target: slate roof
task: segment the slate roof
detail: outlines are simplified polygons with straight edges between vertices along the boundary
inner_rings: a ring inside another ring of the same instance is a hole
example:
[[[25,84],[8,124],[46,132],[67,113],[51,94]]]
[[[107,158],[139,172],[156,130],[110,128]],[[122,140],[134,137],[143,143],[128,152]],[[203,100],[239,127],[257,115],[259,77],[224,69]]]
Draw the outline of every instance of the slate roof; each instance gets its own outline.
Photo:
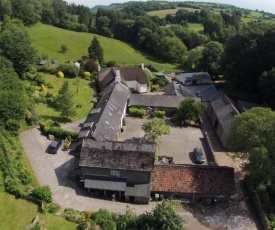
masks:
[[[239,100],[238,101],[238,107],[240,111],[240,112],[244,112],[254,107],[259,107],[262,106],[256,103],[250,102]]]
[[[79,162],[79,166],[83,167],[104,168],[122,170],[146,171],[150,172],[153,168],[154,162],[155,148],[155,144],[143,143],[121,142],[95,141],[90,139],[84,139],[82,144],[82,148]]]
[[[234,169],[229,167],[214,166],[188,165],[155,165],[153,172],[152,170],[151,178],[152,192],[184,193],[195,194],[207,194],[228,195],[234,193]]]
[[[217,93],[210,98],[210,103],[212,107],[213,111],[214,110],[217,117],[221,126],[222,126],[224,132],[227,136],[228,137],[230,132],[231,124],[235,115],[239,114],[238,110],[234,107],[230,100],[222,91],[218,91]]]
[[[187,97],[192,97],[196,98],[198,97],[197,94],[198,91],[201,92],[202,97],[202,101],[209,101],[212,96],[217,92],[217,90],[214,85],[210,84],[202,85],[192,85],[188,86],[180,84],[179,82],[173,81],[172,81],[164,87],[165,96],[166,95],[173,95]]]
[[[84,186],[85,188],[98,189],[104,190],[121,191],[125,191],[127,179],[125,178],[111,176],[95,175],[85,175],[84,178]]]
[[[99,73],[99,85],[100,91],[109,85],[115,80],[116,72],[118,70],[120,71],[120,75],[122,83],[125,83],[123,84],[127,85],[126,81],[137,81],[141,84],[148,84],[148,80],[142,68],[138,67],[113,67],[109,68],[102,68],[100,72]]]
[[[127,183],[127,185],[125,191],[125,196],[145,197],[149,198],[150,197],[151,189],[150,190],[151,185],[149,184],[133,184]]]
[[[93,138],[97,140],[108,140],[112,141],[117,140],[117,134],[120,128],[121,121],[123,114],[124,109],[127,103],[128,98],[130,93],[127,87],[122,84],[118,82],[118,83],[112,85],[108,87],[98,103],[95,109],[92,110],[86,119],[80,131],[78,138]]]
[[[205,79],[209,80],[210,83],[211,81],[211,76],[206,72],[192,72],[190,73],[181,73],[175,76],[175,79],[183,84],[187,83],[185,82],[187,81],[191,81]]]
[[[140,107],[156,107],[171,108],[175,108],[179,107],[180,102],[186,99],[186,97],[178,96],[157,95],[147,95],[135,94],[131,94],[130,99],[128,106],[132,106],[133,107],[137,106]],[[197,100],[200,101],[199,97]]]

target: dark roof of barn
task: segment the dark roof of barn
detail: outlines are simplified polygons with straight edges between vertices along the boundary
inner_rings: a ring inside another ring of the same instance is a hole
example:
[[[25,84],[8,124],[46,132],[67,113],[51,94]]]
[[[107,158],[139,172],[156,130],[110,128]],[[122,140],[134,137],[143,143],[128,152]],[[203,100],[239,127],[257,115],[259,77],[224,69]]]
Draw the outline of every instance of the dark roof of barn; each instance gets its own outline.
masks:
[[[163,95],[147,95],[135,94],[131,94],[129,104],[127,105],[134,107],[136,106],[141,107],[139,106],[146,107],[156,107],[171,108],[175,108],[179,107],[181,101],[185,100],[186,98],[181,96]]]
[[[234,193],[235,182],[234,179],[234,168],[222,166],[181,165],[155,165],[153,172],[152,170],[151,178],[152,192],[184,193],[195,194],[212,194],[229,195]]]
[[[181,73],[175,76],[175,79],[180,82],[184,84],[186,80],[190,80],[193,81],[191,80],[207,79],[211,80],[211,75],[210,77],[209,73],[205,72],[193,72],[189,73]]]
[[[98,103],[95,109],[92,109],[90,113],[86,119],[81,129],[78,138],[93,138],[97,140],[108,140],[112,141],[117,139],[117,133],[120,128],[121,119],[123,115],[123,112],[127,102],[130,93],[127,87],[120,83],[116,83],[108,87]]]
[[[229,135],[229,134],[232,122],[235,115],[239,114],[238,110],[235,108],[230,100],[223,91],[218,91],[211,97],[210,98],[210,103],[219,121],[219,122],[223,128],[224,132],[228,137]]]
[[[154,163],[155,146],[154,144],[144,143],[119,142],[96,141],[89,139],[84,139],[82,144],[82,148],[80,156],[79,166],[84,167],[100,168],[104,168],[122,170],[147,171],[152,171]]]

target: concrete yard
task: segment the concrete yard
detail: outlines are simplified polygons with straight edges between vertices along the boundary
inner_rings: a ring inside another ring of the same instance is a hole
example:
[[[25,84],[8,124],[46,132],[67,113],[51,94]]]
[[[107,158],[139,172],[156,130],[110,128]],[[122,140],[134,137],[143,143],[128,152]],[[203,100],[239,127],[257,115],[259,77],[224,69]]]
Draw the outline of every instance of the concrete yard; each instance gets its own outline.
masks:
[[[157,145],[157,148],[160,156],[168,156],[174,158],[174,163],[179,164],[194,164],[194,156],[193,151],[195,147],[203,148],[204,146],[203,141],[204,143],[202,131],[198,128],[190,127],[179,127],[175,125],[168,119],[165,120],[166,124],[170,126],[170,135],[162,135],[160,140]],[[127,117],[126,120],[126,129],[121,135],[119,141],[142,141],[144,136],[144,132],[141,128],[143,123],[150,120],[148,119],[141,119],[137,118]],[[207,162],[203,163],[207,165]]]

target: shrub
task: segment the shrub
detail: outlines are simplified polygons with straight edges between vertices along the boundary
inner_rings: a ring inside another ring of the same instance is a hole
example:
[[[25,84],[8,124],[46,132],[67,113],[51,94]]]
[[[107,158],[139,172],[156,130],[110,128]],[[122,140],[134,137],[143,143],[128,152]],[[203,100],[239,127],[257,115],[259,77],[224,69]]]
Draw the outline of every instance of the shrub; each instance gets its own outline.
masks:
[[[99,211],[94,213],[91,215],[91,219],[93,220],[105,230],[116,230],[116,225],[113,219],[112,214],[112,213],[104,209],[100,209]]]
[[[5,188],[7,192],[16,196],[21,197],[24,195],[24,192],[21,186],[20,185],[20,180],[18,178],[10,176],[11,175],[7,175],[5,179]]]
[[[64,78],[64,73],[62,71],[58,71],[57,76],[60,78]]]
[[[43,201],[47,203],[53,202],[52,201],[52,194],[50,189],[49,186],[39,186],[35,187],[32,193],[33,196],[41,201]]]
[[[154,110],[152,113],[152,117],[164,118],[165,114],[165,111],[159,110]]]
[[[48,82],[47,81],[46,86],[48,89],[53,89],[54,87],[53,83],[52,82]]]
[[[91,73],[87,71],[84,71],[83,74],[83,78],[87,80],[91,77]]]
[[[129,109],[130,116],[135,117],[143,118],[146,114],[146,110],[144,109],[133,108],[135,107]]]
[[[62,215],[66,220],[76,223],[79,223],[77,224],[81,223],[81,219],[82,213],[80,211],[70,208],[67,209],[66,208]]]
[[[66,53],[68,49],[67,45],[63,44],[62,44],[60,48],[60,52],[65,53]]]
[[[50,134],[55,136],[55,137],[60,139],[64,139],[68,136],[70,135],[73,138],[71,139],[76,139],[78,135],[78,133],[76,132],[74,132],[62,129],[63,128],[55,127],[51,127],[47,130],[45,130],[46,135]]]
[[[46,204],[45,205],[45,210],[50,213],[55,213],[59,211],[60,210],[60,206],[54,203],[48,203]]]
[[[62,64],[60,65],[59,65],[57,69],[63,73],[65,77],[72,78],[76,77],[78,73],[78,68],[75,66],[71,64]]]
[[[47,89],[45,85],[43,84],[41,84],[41,91],[46,92],[47,92]]]
[[[40,224],[39,223],[38,221],[31,229],[32,230],[40,230],[41,228]]]
[[[114,61],[109,61],[106,63],[106,67],[115,67],[117,65],[116,61],[112,60]]]
[[[159,90],[160,86],[158,85],[152,85],[151,87],[151,91],[153,91],[154,92]]]
[[[38,73],[39,74],[36,74],[32,80],[33,81],[35,81],[38,86],[42,84],[45,84],[45,80],[44,76]]]
[[[18,134],[18,130],[20,129],[20,124],[18,120],[12,119],[8,119],[5,124],[5,129],[10,131],[14,134]]]

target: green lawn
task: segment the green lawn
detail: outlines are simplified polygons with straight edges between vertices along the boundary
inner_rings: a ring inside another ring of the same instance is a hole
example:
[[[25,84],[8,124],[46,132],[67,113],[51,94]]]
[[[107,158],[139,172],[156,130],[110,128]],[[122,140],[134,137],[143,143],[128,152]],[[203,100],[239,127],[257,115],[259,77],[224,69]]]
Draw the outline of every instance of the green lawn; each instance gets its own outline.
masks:
[[[80,81],[78,87],[78,93],[77,90],[76,80],[74,79],[59,78],[53,75],[45,74],[44,74],[46,82],[52,82],[54,86],[54,88],[52,89],[48,89],[48,92],[52,93],[53,95],[57,95],[59,90],[62,85],[64,81],[68,81],[69,83],[70,90],[73,92],[74,96],[73,100],[75,105],[79,104],[83,104],[81,108],[76,108],[77,116],[76,116],[70,119],[74,120],[72,121],[87,117],[88,114],[92,106],[91,101],[93,90],[90,85],[90,81],[88,80],[80,79]],[[59,115],[60,113],[49,107],[45,104],[39,104],[37,105],[36,106],[36,111],[38,115],[42,117],[47,119],[47,118],[55,120],[59,120]]]
[[[47,25],[39,23],[34,26],[26,27],[26,28],[31,38],[33,46],[37,48],[39,52],[40,56],[46,56],[49,58],[56,58],[60,60],[69,61],[75,61],[79,59],[83,56],[88,56],[88,48],[93,38],[94,34],[77,32],[62,29]],[[151,65],[160,70],[162,69],[163,63],[157,60],[152,56],[145,53],[137,50],[130,45],[115,39],[107,38],[102,36],[98,36],[98,39],[104,51],[104,58],[106,62],[114,60],[119,65],[123,66],[138,65],[143,62],[147,65]],[[177,65],[171,64],[166,64],[166,71],[171,72],[177,70],[179,70]],[[65,53],[60,53],[60,47],[63,43],[68,47],[68,51]]]
[[[203,25],[199,23],[189,23],[188,26],[189,24],[189,29],[193,30],[197,32],[203,31],[204,29]]]
[[[0,229],[3,230],[21,230],[31,223],[32,219],[36,216],[37,212],[37,205],[21,199],[17,199],[12,195],[8,194],[4,192],[4,183],[2,173],[0,169]]]
[[[43,226],[45,229],[52,230],[56,229],[61,230],[76,230],[77,224],[70,222],[55,214],[45,213],[47,214],[42,214],[40,215],[41,219],[41,222],[44,223]]]
[[[275,24],[275,20],[265,19],[260,19],[252,18],[248,18],[242,17],[241,19],[243,23],[247,23],[252,21],[256,21],[260,20],[261,22],[266,23]]]

